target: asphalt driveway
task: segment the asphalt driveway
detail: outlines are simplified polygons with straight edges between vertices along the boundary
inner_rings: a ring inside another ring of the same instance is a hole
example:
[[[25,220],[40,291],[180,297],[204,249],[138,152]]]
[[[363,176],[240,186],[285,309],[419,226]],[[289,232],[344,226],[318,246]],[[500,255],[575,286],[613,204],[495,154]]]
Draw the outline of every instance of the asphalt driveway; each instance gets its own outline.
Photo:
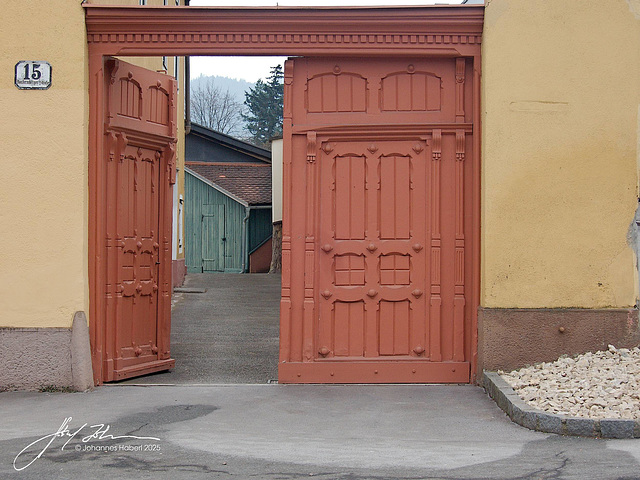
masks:
[[[46,479],[252,479],[291,480],[315,477],[327,480],[502,479],[538,480],[542,479],[605,480],[640,479],[640,440],[604,440],[561,436],[533,432],[511,423],[479,386],[465,385],[263,385],[173,386],[104,386],[88,393],[0,392],[0,477],[4,479],[39,480]]]
[[[186,287],[206,289],[207,293],[184,293],[177,295],[173,311],[172,354],[177,361],[175,370],[96,388],[85,393],[0,392],[0,479],[40,480],[44,478],[121,479],[245,479],[296,480],[306,478],[333,480],[441,480],[520,479],[524,480],[571,479],[627,480],[640,479],[640,440],[607,440],[561,436],[530,431],[511,422],[479,386],[469,385],[287,385],[267,384],[277,375],[279,276],[262,275],[204,275],[189,275]]]

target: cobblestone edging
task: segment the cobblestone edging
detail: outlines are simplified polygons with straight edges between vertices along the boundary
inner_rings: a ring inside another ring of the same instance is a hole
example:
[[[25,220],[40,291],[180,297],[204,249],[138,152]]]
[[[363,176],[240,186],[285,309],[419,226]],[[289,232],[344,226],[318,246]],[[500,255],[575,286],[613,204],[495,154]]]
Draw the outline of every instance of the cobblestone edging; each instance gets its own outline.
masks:
[[[549,413],[535,408],[525,403],[506,381],[502,379],[498,373],[483,371],[483,387],[488,394],[509,417],[515,423],[535,431],[565,435],[607,438],[640,438],[640,421],[617,419],[597,419],[573,417]]]

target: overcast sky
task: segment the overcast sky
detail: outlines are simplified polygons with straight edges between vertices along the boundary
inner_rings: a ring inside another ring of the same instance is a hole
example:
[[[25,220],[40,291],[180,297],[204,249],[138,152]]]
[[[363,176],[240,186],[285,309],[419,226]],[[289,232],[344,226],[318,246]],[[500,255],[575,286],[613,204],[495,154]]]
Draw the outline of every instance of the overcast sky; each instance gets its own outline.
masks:
[[[266,78],[269,74],[269,68],[285,61],[285,57],[192,57],[191,68],[191,74],[192,78],[202,75],[217,75],[243,79],[254,83],[260,78]],[[245,0],[191,0],[190,5],[195,6],[232,6],[236,7],[243,6],[356,6],[379,5],[395,6],[408,5],[431,5],[437,3],[444,3],[459,4],[462,0],[400,0],[396,2],[384,0]]]

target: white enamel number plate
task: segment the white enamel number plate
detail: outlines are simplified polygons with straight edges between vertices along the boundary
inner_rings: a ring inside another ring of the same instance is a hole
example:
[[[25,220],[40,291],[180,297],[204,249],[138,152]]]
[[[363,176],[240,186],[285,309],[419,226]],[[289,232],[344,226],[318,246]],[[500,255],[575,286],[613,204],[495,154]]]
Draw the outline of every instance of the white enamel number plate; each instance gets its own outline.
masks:
[[[51,83],[51,65],[45,61],[21,61],[16,64],[15,71],[15,85],[21,89],[46,89],[50,87]]]

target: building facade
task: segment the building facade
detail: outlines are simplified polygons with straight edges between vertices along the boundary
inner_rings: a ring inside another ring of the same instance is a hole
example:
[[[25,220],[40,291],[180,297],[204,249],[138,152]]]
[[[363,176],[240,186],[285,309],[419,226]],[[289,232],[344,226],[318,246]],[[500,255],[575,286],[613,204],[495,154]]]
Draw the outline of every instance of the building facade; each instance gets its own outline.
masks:
[[[89,222],[89,185],[88,152],[89,95],[88,56],[84,9],[80,1],[66,0],[62,2],[40,1],[3,6],[2,55],[0,66],[5,73],[0,80],[2,145],[6,153],[7,187],[0,193],[5,225],[12,225],[2,239],[3,254],[0,261],[0,303],[4,306],[0,319],[0,360],[6,366],[0,376],[0,388],[39,388],[43,386],[74,386],[81,389],[93,384],[90,371],[91,361],[88,350],[89,299],[88,254]],[[121,57],[126,61],[154,71],[164,71],[178,80],[176,167],[177,171],[174,198],[172,257],[173,278],[179,283],[185,272],[182,203],[184,194],[184,61],[180,56],[140,58]],[[45,61],[51,65],[51,86],[44,90],[23,90],[16,87],[14,80],[16,64],[25,60]],[[94,0],[93,4],[139,5],[139,0]],[[148,0],[148,6],[165,6],[165,0]],[[35,149],[25,156],[24,148]],[[19,251],[30,252],[25,255],[14,255]]]
[[[271,239],[272,231],[271,212],[272,188],[271,152],[227,135],[203,127],[193,123],[186,140],[186,166],[185,201],[186,266],[189,273],[263,273],[268,272],[271,256],[266,250],[271,245],[263,245]]]
[[[638,343],[637,217],[640,153],[640,5],[634,0],[541,0],[534,2],[491,0],[486,3],[482,36],[481,90],[480,285],[478,309],[477,357],[471,360],[480,368],[508,368],[605,347],[609,343],[626,346]],[[86,329],[91,325],[89,275],[89,154],[90,82],[85,12],[80,2],[33,1],[4,4],[0,88],[0,121],[5,158],[5,185],[0,191],[4,232],[0,257],[0,360],[5,366],[0,376],[0,387],[37,388],[50,385],[83,387],[91,383]],[[52,65],[52,85],[46,90],[20,90],[14,84],[15,65],[22,60],[46,61]],[[184,144],[178,140],[174,256],[178,266],[185,254],[180,249],[180,195],[184,195]],[[183,71],[172,55],[164,63],[162,58],[124,59],[154,70]],[[181,101],[177,107],[179,133],[183,129]]]

